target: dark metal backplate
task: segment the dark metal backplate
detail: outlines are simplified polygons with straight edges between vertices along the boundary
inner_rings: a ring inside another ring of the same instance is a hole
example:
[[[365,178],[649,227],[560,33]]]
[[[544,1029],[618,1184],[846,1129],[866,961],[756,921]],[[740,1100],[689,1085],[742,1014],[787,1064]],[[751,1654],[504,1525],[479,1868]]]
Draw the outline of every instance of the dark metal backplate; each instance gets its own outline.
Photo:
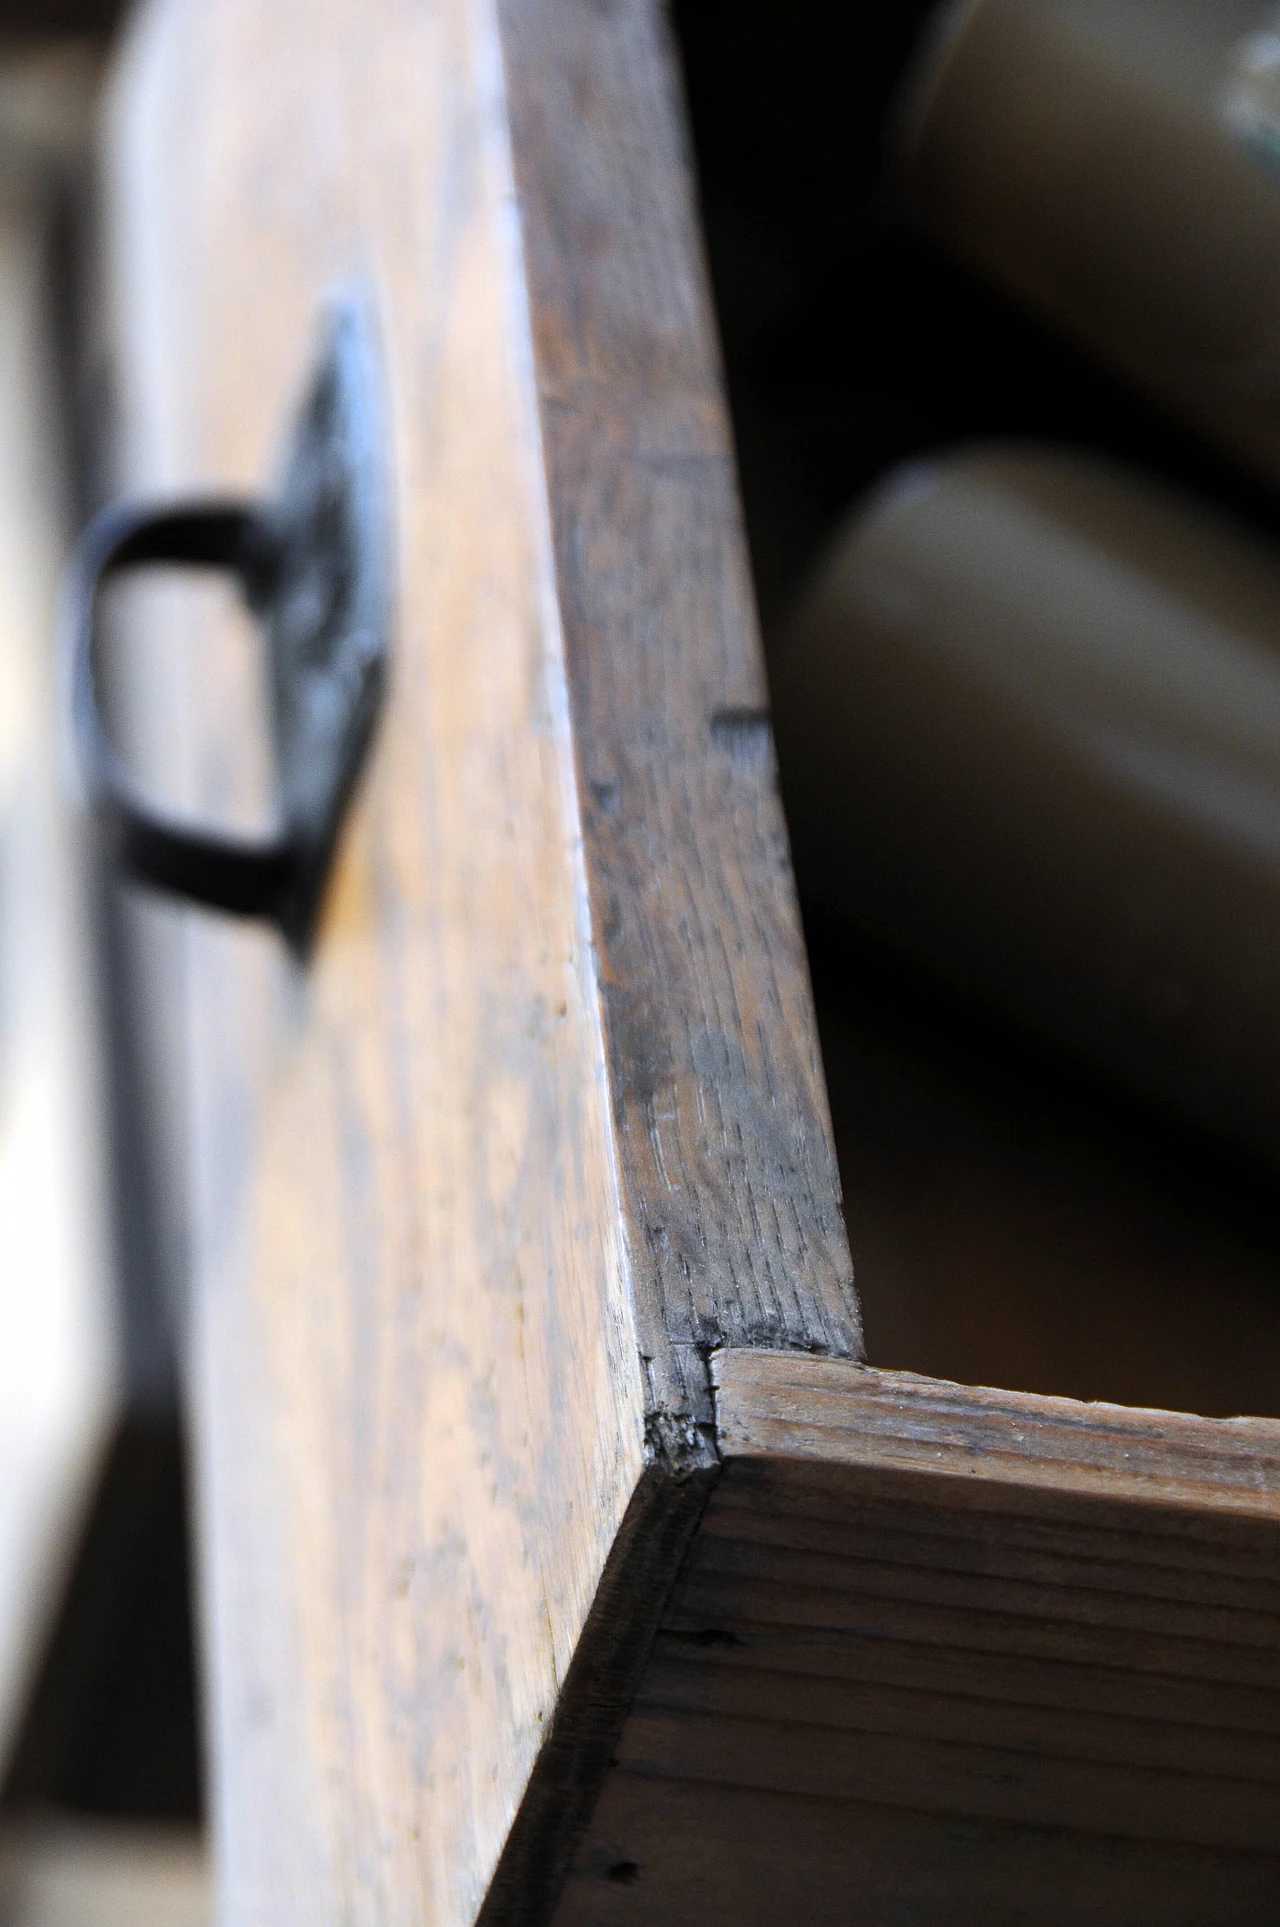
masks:
[[[277,504],[260,515],[266,568],[249,586],[250,599],[265,623],[280,806],[295,863],[287,921],[294,940],[303,940],[312,923],[344,809],[377,713],[386,678],[390,616],[389,517],[384,478],[384,436],[372,325],[362,300],[348,295],[331,303],[324,350],[298,422]]]

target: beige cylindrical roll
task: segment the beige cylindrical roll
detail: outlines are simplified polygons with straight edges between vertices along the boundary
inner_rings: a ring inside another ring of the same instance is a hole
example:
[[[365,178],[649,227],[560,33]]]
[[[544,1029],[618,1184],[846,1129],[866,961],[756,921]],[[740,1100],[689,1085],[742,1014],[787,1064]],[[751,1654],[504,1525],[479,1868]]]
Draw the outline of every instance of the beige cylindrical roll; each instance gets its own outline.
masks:
[[[1131,1082],[1280,1157],[1280,553],[1181,498],[1084,455],[993,446],[898,470],[850,523],[802,604],[775,668],[775,721],[798,867],[808,894]]]
[[[1272,478],[1280,476],[1280,9],[1254,0],[963,0],[942,11],[906,89],[894,144],[894,163],[906,200],[926,230],[1122,371],[1156,392],[1173,410]]]

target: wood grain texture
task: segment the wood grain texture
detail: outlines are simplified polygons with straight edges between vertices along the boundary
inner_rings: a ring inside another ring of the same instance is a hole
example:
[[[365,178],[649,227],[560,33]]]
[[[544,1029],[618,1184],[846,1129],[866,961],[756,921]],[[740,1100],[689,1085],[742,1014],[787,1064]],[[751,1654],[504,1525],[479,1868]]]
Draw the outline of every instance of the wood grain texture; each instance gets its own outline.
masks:
[[[203,1580],[222,1913],[226,1921],[471,1921],[488,1885],[643,1463],[642,1393],[617,1195],[558,621],[532,403],[496,44],[484,5],[258,5],[161,3],[142,15],[118,83],[110,180],[124,473],[135,488],[259,487],[308,369],[320,297],[353,273],[371,285],[385,351],[400,573],[392,697],[338,864],[314,964],[301,974],[268,935],[196,918],[187,927],[194,1204],[191,1225]],[[178,743],[194,800],[224,810],[239,796],[232,633],[185,600],[169,611],[184,649],[158,722]]]
[[[498,0],[510,88],[514,163],[525,237],[539,403],[583,795],[587,866],[604,989],[620,1172],[632,1256],[637,1324],[650,1378],[652,1409],[670,1444],[694,1450],[710,1418],[703,1358],[713,1345],[758,1345],[861,1357],[861,1336],[774,759],[734,467],[675,67],[660,9],[648,0]]]
[[[869,1473],[912,1470],[949,1483],[942,1490],[949,1505],[966,1503],[954,1481],[1016,1486],[1037,1513],[1045,1507],[1039,1494],[1078,1494],[1124,1504],[1165,1504],[1200,1514],[1253,1515],[1280,1523],[1280,1420],[1250,1418],[1224,1420],[951,1384],[911,1374],[849,1368],[835,1361],[791,1361],[763,1353],[725,1353],[714,1362],[719,1434],[723,1454],[736,1458],[778,1455],[790,1460],[848,1461]]]
[[[118,74],[107,163],[122,484],[156,490],[259,487],[306,373],[319,298],[345,276],[371,288],[385,348],[400,575],[391,699],[338,861],[313,964],[297,971],[268,936],[150,908],[150,983],[168,984],[179,930],[190,1020],[163,1048],[168,1089],[190,1084],[166,1137],[191,1147],[193,1331],[219,1865],[227,1920],[472,1921],[497,1867],[490,1920],[554,1899],[716,1463],[706,1351],[727,1337],[847,1353],[860,1344],[808,986],[776,787],[731,461],[668,50],[650,1],[608,11],[458,0],[256,4],[254,0],[151,0]],[[255,786],[230,617],[179,588],[142,625],[154,646],[121,705],[145,768],[190,808],[243,818]]]
[[[1272,1918],[1280,1852],[1280,1425],[1264,1420],[1221,1421],[977,1390],[801,1357],[724,1352],[713,1361],[724,1468],[671,1601],[556,1918],[558,1922],[744,1923],[1053,1922],[1263,1922]]]

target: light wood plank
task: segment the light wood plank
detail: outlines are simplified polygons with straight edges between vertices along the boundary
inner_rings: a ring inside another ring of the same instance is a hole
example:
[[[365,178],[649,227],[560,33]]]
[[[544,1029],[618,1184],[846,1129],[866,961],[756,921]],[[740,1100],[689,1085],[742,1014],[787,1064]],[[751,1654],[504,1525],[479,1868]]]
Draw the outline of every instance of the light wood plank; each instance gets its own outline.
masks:
[[[259,486],[308,365],[318,302],[334,279],[357,273],[372,283],[383,337],[393,432],[400,599],[391,703],[338,870],[314,966],[301,976],[269,937],[204,921],[189,930],[199,1412],[219,1862],[226,1919],[471,1920],[484,1894],[643,1462],[641,1388],[616,1197],[559,628],[530,395],[496,40],[483,6],[253,6],[153,6],[134,37],[118,106],[116,239],[124,416],[135,485]],[[217,635],[193,680],[206,707],[218,705]],[[205,802],[219,803],[217,724],[205,737]]]
[[[951,1384],[909,1374],[851,1368],[841,1363],[735,1351],[716,1360],[717,1410],[723,1452],[732,1458],[779,1457],[856,1465],[870,1473],[912,1470],[948,1484],[945,1503],[965,1505],[958,1483],[1010,1486],[1009,1507],[1053,1513],[1035,1494],[1075,1495],[1204,1514],[1280,1521],[1280,1420],[1250,1418],[1222,1420]],[[976,1503],[990,1504],[985,1489]]]

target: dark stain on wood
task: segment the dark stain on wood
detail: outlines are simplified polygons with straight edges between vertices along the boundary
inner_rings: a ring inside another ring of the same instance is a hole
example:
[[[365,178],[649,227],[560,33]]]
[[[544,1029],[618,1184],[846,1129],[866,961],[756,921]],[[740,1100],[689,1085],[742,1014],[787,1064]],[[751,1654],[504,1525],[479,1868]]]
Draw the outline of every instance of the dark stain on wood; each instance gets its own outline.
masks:
[[[673,52],[656,4],[603,7],[580,0],[503,0],[500,7],[560,600],[566,634],[591,896],[603,987],[639,1333],[659,1435],[688,1437],[711,1418],[703,1354],[711,1345],[767,1345],[858,1358],[863,1352],[808,979],[772,750],[763,668]]]

